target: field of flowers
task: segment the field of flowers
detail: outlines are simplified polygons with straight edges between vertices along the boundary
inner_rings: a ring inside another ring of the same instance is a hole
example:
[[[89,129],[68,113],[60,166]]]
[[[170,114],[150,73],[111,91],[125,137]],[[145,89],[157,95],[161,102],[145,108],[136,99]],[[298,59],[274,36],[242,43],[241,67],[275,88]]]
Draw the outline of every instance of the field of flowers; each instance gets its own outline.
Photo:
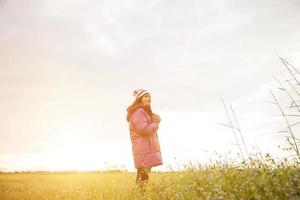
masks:
[[[105,172],[53,173],[30,173],[8,174],[0,174],[0,200],[7,200],[80,200],[113,199],[117,200],[152,199],[164,200],[183,199],[285,199],[300,199],[300,169],[298,164],[289,164],[285,162],[275,162],[271,160],[267,163],[252,160],[251,162],[243,163],[239,165],[217,164],[203,166],[199,165],[192,165],[186,166],[184,170],[180,171],[160,172],[151,172],[150,179],[145,192],[141,193],[135,183],[135,173],[127,172]]]

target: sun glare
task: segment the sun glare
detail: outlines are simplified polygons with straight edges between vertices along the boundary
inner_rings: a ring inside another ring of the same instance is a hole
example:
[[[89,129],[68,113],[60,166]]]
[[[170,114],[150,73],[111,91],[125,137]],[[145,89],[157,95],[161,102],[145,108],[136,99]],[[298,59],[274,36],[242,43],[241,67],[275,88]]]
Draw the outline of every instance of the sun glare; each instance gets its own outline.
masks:
[[[55,133],[56,137],[51,141],[53,147],[49,150],[48,159],[49,165],[51,169],[62,170],[90,170],[95,168],[99,168],[99,159],[95,159],[97,152],[96,145],[90,141],[85,137],[86,133],[86,127],[89,127],[84,123],[76,123],[76,119],[72,121],[66,121],[56,128]]]

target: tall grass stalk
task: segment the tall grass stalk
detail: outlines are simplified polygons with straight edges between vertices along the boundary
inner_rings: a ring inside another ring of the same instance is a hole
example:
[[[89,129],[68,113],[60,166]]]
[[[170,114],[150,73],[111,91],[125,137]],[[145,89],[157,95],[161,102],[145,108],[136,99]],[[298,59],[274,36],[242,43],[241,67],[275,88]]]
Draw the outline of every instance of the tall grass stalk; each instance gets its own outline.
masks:
[[[271,95],[274,101],[273,104],[277,106],[279,110],[282,117],[283,117],[286,124],[287,125],[285,130],[279,132],[288,134],[285,137],[288,143],[291,148],[290,148],[296,155],[298,162],[300,162],[300,158],[299,143],[300,139],[297,138],[294,130],[295,126],[299,125],[300,121],[298,120],[295,122],[290,122],[291,118],[295,119],[299,117],[300,117],[300,105],[299,107],[298,103],[300,100],[300,92],[298,91],[299,85],[300,87],[300,82],[297,77],[298,76],[300,75],[299,71],[285,59],[279,56],[280,61],[282,62],[284,66],[287,70],[288,71],[289,77],[287,77],[283,74],[282,73],[283,81],[287,83],[288,87],[281,83],[281,81],[274,76],[273,77],[279,85],[280,86],[276,88],[284,92],[287,96],[290,102],[288,107],[289,111],[286,111],[286,109],[280,103],[278,99],[272,90],[270,90]],[[288,112],[296,112],[296,114]]]
[[[244,138],[239,124],[236,116],[233,109],[232,105],[228,106],[230,107],[231,115],[226,105],[222,97],[221,99],[222,103],[225,110],[228,121],[228,123],[219,123],[219,124],[232,129],[236,142],[236,144],[238,147],[243,160],[245,161],[246,159],[243,152],[242,147],[246,153],[247,157],[247,159],[249,158],[249,154]],[[242,145],[240,141],[240,140],[242,141]],[[239,133],[239,137],[238,136]],[[240,137],[240,139],[239,138]]]

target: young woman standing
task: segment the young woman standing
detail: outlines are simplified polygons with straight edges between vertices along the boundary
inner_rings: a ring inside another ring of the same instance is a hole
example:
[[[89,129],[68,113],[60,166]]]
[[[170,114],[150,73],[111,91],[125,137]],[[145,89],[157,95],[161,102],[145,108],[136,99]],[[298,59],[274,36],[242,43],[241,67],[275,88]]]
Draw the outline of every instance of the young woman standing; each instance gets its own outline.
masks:
[[[127,109],[127,120],[129,124],[130,137],[132,145],[132,149],[135,167],[137,170],[136,182],[140,187],[144,191],[146,185],[148,181],[150,172],[152,167],[157,166],[163,164],[162,159],[157,131],[159,127],[160,119],[159,115],[153,113],[151,109],[151,95],[147,90],[139,89],[135,90],[133,94],[136,100]]]

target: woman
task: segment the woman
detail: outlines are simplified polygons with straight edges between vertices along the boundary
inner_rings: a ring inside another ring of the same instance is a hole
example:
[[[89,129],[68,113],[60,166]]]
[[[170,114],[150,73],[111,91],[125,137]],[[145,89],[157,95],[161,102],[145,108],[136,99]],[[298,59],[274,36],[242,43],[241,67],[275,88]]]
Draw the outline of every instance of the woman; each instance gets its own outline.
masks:
[[[132,105],[127,108],[127,120],[129,124],[130,137],[132,145],[132,149],[135,167],[137,170],[136,182],[144,191],[144,187],[148,181],[150,172],[152,167],[157,166],[163,164],[161,155],[160,146],[158,138],[157,133],[161,119],[158,115],[153,113],[150,106],[151,100],[151,95],[147,90],[139,89],[134,91],[135,100]]]

